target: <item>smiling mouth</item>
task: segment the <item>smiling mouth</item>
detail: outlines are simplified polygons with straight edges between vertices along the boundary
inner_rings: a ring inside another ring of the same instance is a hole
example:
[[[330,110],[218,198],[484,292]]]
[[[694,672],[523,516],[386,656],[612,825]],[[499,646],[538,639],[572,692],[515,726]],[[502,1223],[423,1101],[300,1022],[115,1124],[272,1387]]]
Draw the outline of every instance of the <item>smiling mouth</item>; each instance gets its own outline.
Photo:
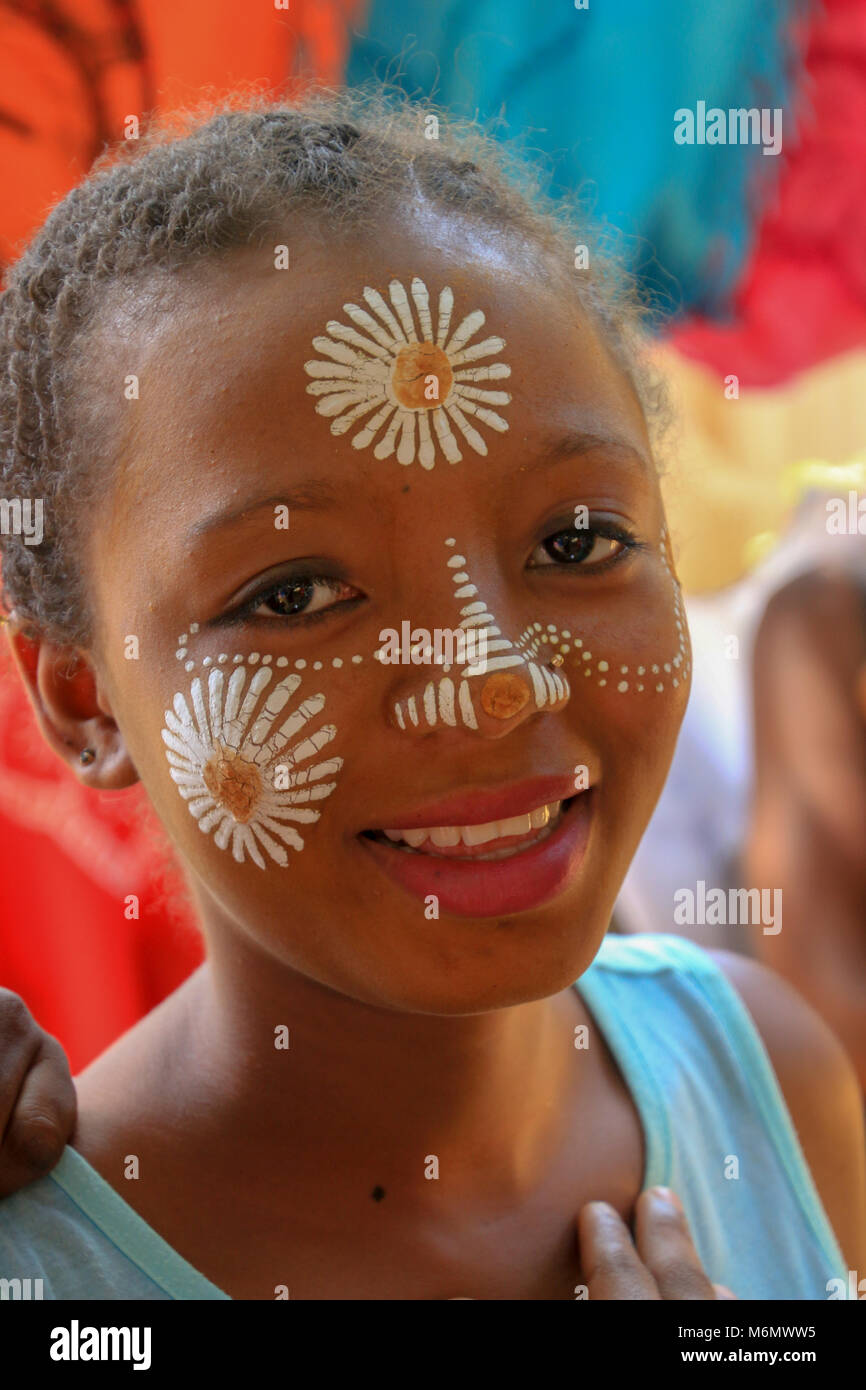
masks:
[[[393,828],[366,830],[361,835],[401,853],[428,857],[484,861],[512,858],[538,845],[557,829],[564,813],[577,798],[573,796],[564,800],[545,803],[525,814],[482,824],[441,826],[412,829]]]

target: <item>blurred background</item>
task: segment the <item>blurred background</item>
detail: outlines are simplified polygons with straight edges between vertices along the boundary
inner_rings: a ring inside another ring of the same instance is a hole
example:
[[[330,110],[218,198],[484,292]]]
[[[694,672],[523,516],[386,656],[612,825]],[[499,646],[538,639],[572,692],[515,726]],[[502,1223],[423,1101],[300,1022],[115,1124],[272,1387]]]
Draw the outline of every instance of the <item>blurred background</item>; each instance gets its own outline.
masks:
[[[861,0],[626,0],[582,7],[579,0],[260,0],[0,0],[0,263],[8,265],[43,218],[135,116],[168,112],[255,82],[281,102],[310,87],[388,79],[415,100],[494,122],[496,132],[544,156],[554,194],[582,192],[596,216],[622,231],[627,258],[659,312],[652,350],[672,383],[678,418],[662,484],[695,648],[693,695],[669,782],[622,891],[613,928],[620,931],[671,931],[761,957],[791,980],[843,1037],[866,1089],[866,258],[866,4]],[[42,743],[4,648],[0,657],[0,984],[23,994],[40,1023],[62,1041],[75,1072],[177,986],[202,958],[184,886],[139,789],[107,795],[84,790]],[[781,111],[782,148],[769,156],[761,144],[676,143],[674,112],[712,108]],[[731,889],[764,889],[730,920]]]

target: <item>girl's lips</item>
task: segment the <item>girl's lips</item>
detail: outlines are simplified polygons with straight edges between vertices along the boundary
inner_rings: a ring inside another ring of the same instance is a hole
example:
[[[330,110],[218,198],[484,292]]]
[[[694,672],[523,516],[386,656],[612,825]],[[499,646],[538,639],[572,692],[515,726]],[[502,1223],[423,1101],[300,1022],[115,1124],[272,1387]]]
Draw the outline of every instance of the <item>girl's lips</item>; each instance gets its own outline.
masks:
[[[431,852],[410,852],[398,845],[360,836],[359,841],[374,858],[385,874],[411,895],[423,900],[435,894],[441,910],[457,916],[484,917],[507,915],[532,909],[561,892],[582,861],[590,830],[593,806],[592,789],[574,795],[569,805],[564,806],[558,825],[545,838],[514,855],[494,860],[448,855],[430,845]],[[475,854],[484,854],[513,845],[523,837],[507,837],[477,847]]]
[[[485,789],[477,788],[448,796],[408,812],[391,810],[388,819],[379,822],[380,827],[387,825],[408,829],[435,826],[446,826],[483,823],[522,814],[540,806],[572,797],[577,789],[574,774],[539,776],[511,785]]]

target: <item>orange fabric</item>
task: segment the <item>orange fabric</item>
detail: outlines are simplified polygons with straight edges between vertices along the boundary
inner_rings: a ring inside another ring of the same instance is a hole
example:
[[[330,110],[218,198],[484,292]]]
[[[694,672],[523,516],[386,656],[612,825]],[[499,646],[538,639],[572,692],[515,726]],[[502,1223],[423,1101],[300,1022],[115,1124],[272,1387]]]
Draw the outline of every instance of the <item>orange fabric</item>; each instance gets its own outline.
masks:
[[[338,84],[342,79],[353,25],[361,18],[365,0],[289,0],[288,8],[280,9],[270,0],[252,6],[240,0],[184,0],[184,4],[166,4],[164,0],[68,0],[63,4],[5,2],[0,7],[0,184],[5,191],[0,226],[0,260],[8,262],[44,217],[48,208],[78,182],[107,143],[123,138],[125,118],[197,104],[206,95],[217,99],[246,84],[255,84],[276,97],[290,98],[311,82]]]
[[[147,820],[146,801],[139,787],[118,795],[86,791],[41,740],[23,688],[4,651],[0,667],[0,984],[23,994],[42,1026],[59,1037],[76,1072],[177,986],[203,957],[182,882],[165,868],[167,849]],[[106,145],[123,137],[127,117],[179,109],[251,84],[277,98],[290,98],[310,82],[341,82],[353,25],[364,8],[363,0],[290,0],[285,10],[268,0],[254,6],[241,0],[138,0],[67,0],[63,3],[0,0],[0,263],[12,261],[54,203],[79,181]],[[139,898],[137,919],[128,899]]]

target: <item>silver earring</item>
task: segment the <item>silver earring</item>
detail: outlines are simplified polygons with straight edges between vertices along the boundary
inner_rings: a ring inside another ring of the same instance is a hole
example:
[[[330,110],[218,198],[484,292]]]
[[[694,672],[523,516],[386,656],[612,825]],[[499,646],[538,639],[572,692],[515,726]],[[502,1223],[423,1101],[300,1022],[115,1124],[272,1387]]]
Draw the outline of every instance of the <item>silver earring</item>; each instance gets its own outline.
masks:
[[[82,750],[79,755],[81,763],[85,765],[92,764],[96,758],[96,751],[92,748],[89,747]]]

